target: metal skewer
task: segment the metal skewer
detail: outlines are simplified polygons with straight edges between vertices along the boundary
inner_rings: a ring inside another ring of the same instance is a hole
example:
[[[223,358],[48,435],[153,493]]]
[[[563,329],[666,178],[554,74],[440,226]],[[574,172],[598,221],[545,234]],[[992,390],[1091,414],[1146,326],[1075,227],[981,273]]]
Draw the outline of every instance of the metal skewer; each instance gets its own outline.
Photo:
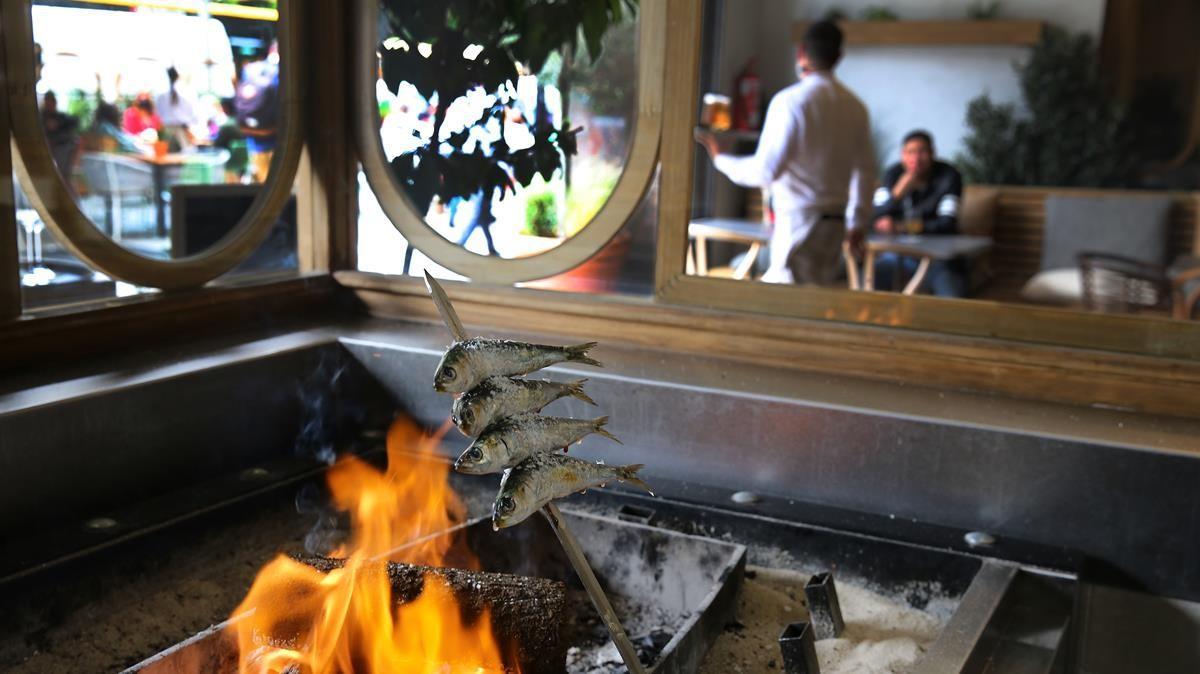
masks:
[[[639,659],[635,648],[622,626],[580,546],[564,520],[556,505],[552,501],[540,509],[557,536],[590,598],[605,624],[630,674],[644,674],[645,670]]]
[[[600,615],[630,674],[645,674],[645,669],[638,658],[635,648],[623,628],[577,540],[568,527],[556,505],[550,501],[541,510],[555,533],[596,609]],[[456,341],[466,340],[467,336],[462,324],[440,284],[426,270],[425,277],[427,286],[442,319]]]

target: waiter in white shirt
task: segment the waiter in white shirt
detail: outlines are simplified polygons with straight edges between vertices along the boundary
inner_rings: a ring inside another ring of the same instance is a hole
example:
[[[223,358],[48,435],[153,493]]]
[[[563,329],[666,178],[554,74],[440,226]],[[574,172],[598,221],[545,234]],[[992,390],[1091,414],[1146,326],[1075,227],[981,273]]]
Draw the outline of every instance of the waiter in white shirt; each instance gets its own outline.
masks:
[[[191,128],[200,121],[196,112],[196,105],[190,96],[179,90],[178,83],[180,76],[176,68],[172,66],[167,69],[168,85],[168,90],[155,99],[155,109],[161,120],[164,128],[176,142],[180,149],[186,148],[193,144],[194,139]]]
[[[876,170],[868,113],[859,99],[834,77],[833,70],[842,55],[843,34],[833,22],[821,21],[810,26],[797,53],[797,74],[801,80],[776,94],[769,104],[756,154],[741,157],[728,154],[719,138],[706,131],[696,136],[713,159],[714,167],[743,187],[768,187],[776,220],[770,246],[770,264],[763,282],[833,285],[842,262],[841,245],[846,237],[858,249],[868,228]]]

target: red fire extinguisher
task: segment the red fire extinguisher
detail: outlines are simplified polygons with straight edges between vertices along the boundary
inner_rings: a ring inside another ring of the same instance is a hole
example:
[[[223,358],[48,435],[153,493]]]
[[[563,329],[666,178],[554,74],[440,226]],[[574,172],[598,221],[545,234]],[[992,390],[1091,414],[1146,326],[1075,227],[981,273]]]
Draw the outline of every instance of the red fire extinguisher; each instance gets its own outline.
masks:
[[[735,95],[733,125],[734,130],[759,130],[761,123],[761,82],[756,73],[756,59],[751,59],[735,80]]]

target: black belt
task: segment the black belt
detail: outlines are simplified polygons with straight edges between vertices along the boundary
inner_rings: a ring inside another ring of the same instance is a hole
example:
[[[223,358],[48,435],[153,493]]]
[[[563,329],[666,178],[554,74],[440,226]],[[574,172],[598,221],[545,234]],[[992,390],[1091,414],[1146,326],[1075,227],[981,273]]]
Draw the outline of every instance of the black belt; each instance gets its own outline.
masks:
[[[845,215],[843,214],[821,214],[817,220],[845,220]]]

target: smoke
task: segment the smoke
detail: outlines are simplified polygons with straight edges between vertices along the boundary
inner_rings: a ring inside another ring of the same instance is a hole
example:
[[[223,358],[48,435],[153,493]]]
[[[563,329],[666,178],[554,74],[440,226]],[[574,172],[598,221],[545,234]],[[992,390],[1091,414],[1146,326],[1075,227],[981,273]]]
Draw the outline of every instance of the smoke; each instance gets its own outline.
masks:
[[[305,551],[310,555],[327,556],[334,550],[340,547],[348,540],[350,533],[349,514],[337,511],[331,504],[328,494],[316,483],[307,483],[300,488],[295,499],[295,508],[300,515],[315,515],[315,521],[309,532],[305,535],[304,542]]]
[[[334,358],[323,354],[313,372],[300,383],[297,392],[301,407],[302,425],[298,435],[295,449],[296,455],[311,456],[330,466],[336,458],[334,437],[336,409],[338,386],[346,370],[345,363],[336,363]]]

